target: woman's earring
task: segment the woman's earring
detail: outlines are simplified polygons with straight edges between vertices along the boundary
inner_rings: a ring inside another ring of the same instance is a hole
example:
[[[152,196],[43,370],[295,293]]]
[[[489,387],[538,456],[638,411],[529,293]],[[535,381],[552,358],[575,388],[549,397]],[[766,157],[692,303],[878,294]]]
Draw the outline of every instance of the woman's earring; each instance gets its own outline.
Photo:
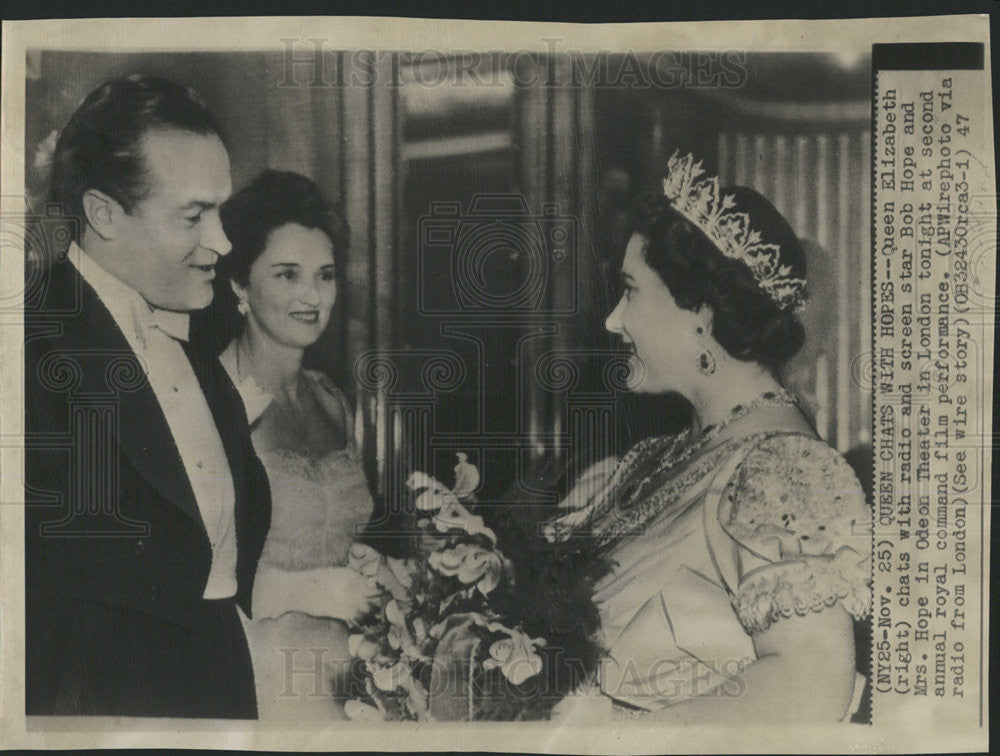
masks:
[[[237,309],[240,314],[245,317],[249,311],[249,307],[248,302],[245,298],[240,298],[237,305]]]
[[[716,369],[716,361],[710,349],[703,346],[703,350],[698,356],[697,362],[699,370],[705,375],[709,376],[715,373]],[[701,325],[696,328],[699,343],[702,343],[702,338],[704,334],[704,329]]]
[[[716,367],[716,361],[711,351],[706,349],[698,355],[698,366],[700,371],[707,376],[714,374]]]

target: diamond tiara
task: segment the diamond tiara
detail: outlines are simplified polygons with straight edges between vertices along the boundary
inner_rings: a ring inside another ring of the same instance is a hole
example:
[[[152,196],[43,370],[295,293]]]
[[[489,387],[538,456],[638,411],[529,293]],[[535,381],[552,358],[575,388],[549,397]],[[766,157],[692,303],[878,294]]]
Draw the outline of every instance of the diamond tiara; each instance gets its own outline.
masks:
[[[669,160],[663,183],[663,193],[674,209],[700,229],[723,255],[747,265],[761,289],[782,309],[800,310],[804,303],[804,292],[806,280],[792,276],[791,266],[780,264],[780,246],[762,241],[760,232],[751,229],[749,213],[734,210],[736,205],[734,194],[721,195],[718,178],[705,176],[701,161],[695,162],[692,154],[681,156],[676,150]]]

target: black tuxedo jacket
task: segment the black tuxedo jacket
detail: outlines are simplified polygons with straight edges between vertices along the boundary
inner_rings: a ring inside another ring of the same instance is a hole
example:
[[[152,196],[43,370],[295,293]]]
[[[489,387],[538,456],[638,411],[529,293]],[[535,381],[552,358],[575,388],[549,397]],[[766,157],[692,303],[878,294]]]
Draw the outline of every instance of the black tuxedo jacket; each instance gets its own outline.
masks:
[[[126,339],[104,305],[71,264],[55,264],[41,279],[41,294],[25,304],[25,408],[27,713],[126,713],[146,715],[217,715],[170,700],[197,682],[205,655],[238,656],[235,668],[220,672],[221,677],[248,677],[252,701],[252,675],[235,612],[220,624],[218,606],[201,598],[211,566],[211,547],[189,479],[158,401]],[[270,493],[264,469],[254,453],[242,401],[217,359],[183,345],[213,414],[231,470],[235,492],[235,525],[238,547],[236,602],[250,615],[253,580],[270,521]]]

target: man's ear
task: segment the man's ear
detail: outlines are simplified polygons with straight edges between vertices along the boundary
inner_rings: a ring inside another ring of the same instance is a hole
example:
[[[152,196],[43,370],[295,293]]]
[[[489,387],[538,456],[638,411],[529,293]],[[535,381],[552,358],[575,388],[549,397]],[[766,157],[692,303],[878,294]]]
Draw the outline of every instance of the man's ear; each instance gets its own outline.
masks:
[[[115,239],[119,232],[120,219],[125,213],[124,208],[113,198],[97,189],[88,189],[82,197],[82,204],[87,223],[100,237],[106,241]]]

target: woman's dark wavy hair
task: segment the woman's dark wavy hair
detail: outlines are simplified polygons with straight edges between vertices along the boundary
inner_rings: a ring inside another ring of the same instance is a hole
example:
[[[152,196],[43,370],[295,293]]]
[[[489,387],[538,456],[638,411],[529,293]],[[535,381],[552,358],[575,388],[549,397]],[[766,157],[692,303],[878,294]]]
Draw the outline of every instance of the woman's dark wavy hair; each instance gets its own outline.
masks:
[[[288,224],[294,224],[324,232],[333,244],[335,256],[349,245],[348,227],[339,209],[328,204],[316,184],[305,176],[292,172],[265,170],[248,185],[225,202],[219,210],[225,232],[232,245],[232,252],[222,260],[222,271],[244,287],[248,282],[251,268],[266,247],[270,234],[277,229]]]
[[[805,340],[804,329],[797,316],[789,310],[783,310],[762,290],[747,265],[723,255],[700,229],[677,212],[662,194],[648,193],[637,198],[632,208],[633,230],[645,238],[644,260],[661,278],[679,307],[696,312],[703,305],[712,309],[712,336],[735,359],[756,362],[776,373],[782,365],[799,351]],[[726,187],[719,193],[735,196],[736,210],[748,213],[752,230],[760,231],[763,241],[780,246],[780,264],[791,267],[791,276],[806,279],[806,261],[802,246],[784,217],[763,197],[754,190],[743,187]]]

